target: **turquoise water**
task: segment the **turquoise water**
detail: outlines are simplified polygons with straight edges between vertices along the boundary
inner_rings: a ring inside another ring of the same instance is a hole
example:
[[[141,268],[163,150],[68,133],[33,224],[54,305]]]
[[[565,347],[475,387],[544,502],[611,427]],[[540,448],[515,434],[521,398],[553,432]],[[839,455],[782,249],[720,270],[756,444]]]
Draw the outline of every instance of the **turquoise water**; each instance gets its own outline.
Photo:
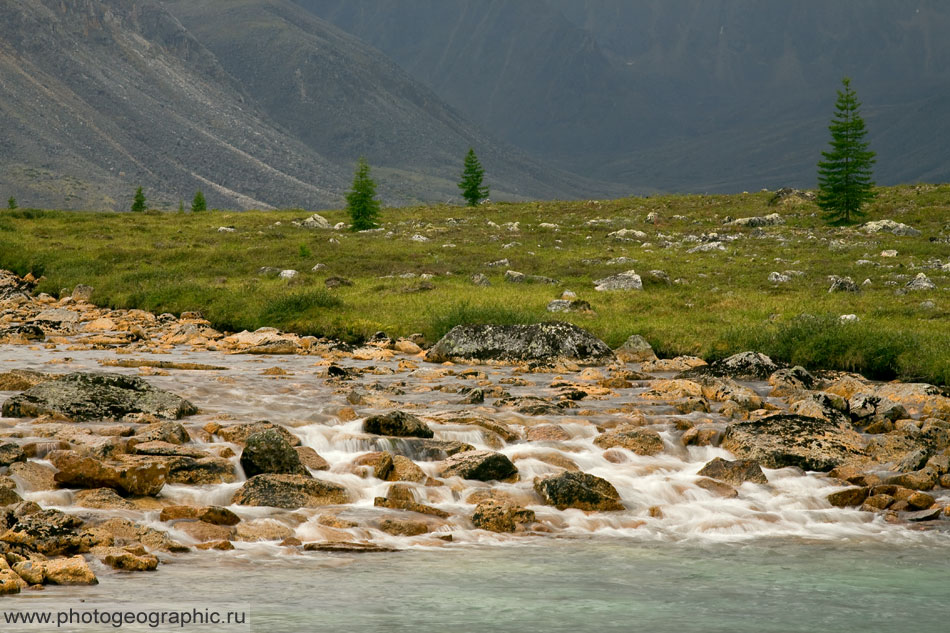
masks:
[[[462,547],[436,551],[413,550],[388,554],[276,556],[175,557],[156,573],[131,576],[101,571],[99,586],[88,588],[56,587],[2,599],[0,609],[59,609],[86,605],[215,608],[250,607],[250,630],[277,632],[499,631],[684,632],[776,632],[833,631],[837,633],[889,631],[942,632],[950,630],[950,553],[943,536],[933,535],[929,544],[755,542],[742,545],[692,545],[595,539],[569,540],[498,547]]]

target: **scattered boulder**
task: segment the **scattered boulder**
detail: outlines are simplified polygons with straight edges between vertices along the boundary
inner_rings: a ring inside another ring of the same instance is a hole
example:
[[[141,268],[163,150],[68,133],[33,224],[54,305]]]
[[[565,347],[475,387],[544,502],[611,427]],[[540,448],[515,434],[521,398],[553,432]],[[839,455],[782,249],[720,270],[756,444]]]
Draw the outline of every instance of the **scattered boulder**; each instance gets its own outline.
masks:
[[[53,379],[54,375],[28,370],[16,369],[11,371],[0,373],[0,391],[23,391],[43,382]]]
[[[9,466],[17,462],[25,462],[27,457],[23,450],[18,444],[10,442],[4,443],[0,439],[0,467],[4,467]]]
[[[13,508],[12,516],[14,524],[0,537],[0,541],[13,545],[20,545],[48,556],[69,555],[82,551],[84,544],[78,530],[84,523],[79,517],[52,509],[42,510],[30,502],[23,502]]]
[[[332,229],[333,227],[327,219],[318,214],[315,213],[299,223],[303,228],[313,229]]]
[[[768,481],[759,464],[751,460],[741,460],[729,461],[718,457],[710,461],[699,471],[698,475],[722,481],[735,486],[739,486],[743,483],[747,482],[765,485]]]
[[[93,585],[98,584],[98,580],[86,561],[80,554],[70,558],[66,558],[44,561],[43,564],[45,581],[50,584],[61,585]]]
[[[441,477],[447,477],[458,476],[464,479],[483,481],[502,481],[511,479],[518,474],[518,470],[508,457],[500,453],[482,450],[461,452],[446,459],[440,474]]]
[[[652,361],[658,359],[651,345],[645,338],[638,334],[635,334],[628,337],[627,339],[615,352],[618,359],[624,362],[639,362]]]
[[[252,434],[247,438],[240,460],[241,465],[244,470],[246,477],[250,478],[256,475],[266,473],[310,476],[308,470],[301,463],[298,453],[282,435],[275,430],[271,429]]]
[[[554,506],[560,510],[572,508],[588,511],[615,511],[624,510],[624,506],[620,503],[620,496],[615,487],[603,478],[581,472],[565,471],[559,474],[535,480],[534,487],[546,504]]]
[[[382,415],[377,415],[366,418],[362,427],[363,432],[371,434],[399,437],[433,438],[434,433],[424,421],[411,414],[398,410]]]
[[[704,376],[725,377],[741,380],[765,380],[780,368],[772,359],[765,355],[757,352],[747,351],[704,365],[692,368],[681,373],[676,377],[685,379]]]
[[[281,434],[288,443],[292,446],[300,446],[300,440],[283,427],[274,424],[268,421],[261,421],[253,423],[236,424],[217,428],[213,432],[226,441],[241,445],[245,444],[248,437],[257,433],[268,430],[273,430]]]
[[[736,423],[727,426],[721,446],[741,458],[756,461],[768,468],[779,468],[794,466],[813,471],[828,471],[837,466],[856,457],[863,456],[865,444],[861,436],[851,429],[826,420],[794,415],[775,415],[763,419]]]
[[[727,226],[740,226],[752,228],[770,226],[776,226],[785,224],[784,218],[777,213],[773,213],[766,216],[756,216],[736,219],[726,223]]]
[[[904,287],[904,291],[924,291],[933,290],[938,287],[929,279],[925,273],[921,272],[916,275],[914,279],[907,283]]]
[[[142,413],[164,418],[176,419],[197,413],[197,408],[188,401],[172,393],[153,387],[141,378],[119,374],[95,372],[69,374],[57,379],[41,383],[4,402],[1,413],[6,417],[36,417],[46,414],[63,417],[76,421],[118,419],[132,413]]]
[[[489,361],[514,362],[530,361],[552,363],[563,360],[567,360],[586,365],[604,365],[616,359],[607,345],[584,330],[572,324],[560,322],[550,322],[530,325],[464,325],[456,326],[431,348],[425,358],[431,362]]]
[[[345,488],[337,484],[300,475],[282,474],[261,474],[248,479],[232,498],[232,503],[250,506],[266,506],[293,509],[304,507],[318,507],[328,505],[349,503],[349,496]]]
[[[628,449],[639,455],[652,456],[663,452],[664,447],[662,439],[655,430],[637,428],[608,431],[594,439],[594,444],[601,448],[606,449],[617,447]]]
[[[888,219],[871,221],[861,225],[861,229],[870,234],[882,232],[888,232],[898,236],[920,237],[921,232],[905,224]]]
[[[593,282],[597,291],[612,291],[643,290],[643,285],[641,277],[633,270],[628,271],[597,280]]]
[[[523,531],[525,527],[535,521],[535,512],[519,506],[492,500],[487,500],[478,504],[472,517],[473,524],[477,528],[500,533],[513,533],[517,531]]]
[[[146,456],[120,455],[114,460],[99,460],[92,457],[83,456],[74,451],[52,451],[48,457],[58,471],[55,476],[55,480],[62,485],[84,488],[113,488],[127,495],[138,496],[156,495],[165,484],[169,466],[161,460]]]
[[[858,292],[860,289],[851,277],[841,277],[834,275],[830,276],[831,285],[827,293],[844,292]]]

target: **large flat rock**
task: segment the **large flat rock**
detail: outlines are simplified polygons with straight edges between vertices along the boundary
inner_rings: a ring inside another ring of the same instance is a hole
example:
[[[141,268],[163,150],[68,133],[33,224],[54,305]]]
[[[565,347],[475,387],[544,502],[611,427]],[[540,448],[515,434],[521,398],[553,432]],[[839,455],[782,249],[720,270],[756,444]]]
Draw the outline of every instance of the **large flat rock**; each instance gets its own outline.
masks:
[[[460,325],[455,327],[431,348],[425,358],[432,362],[466,362],[493,361],[509,363],[528,362],[552,363],[565,360],[584,365],[603,365],[616,360],[615,355],[605,343],[584,330],[572,324],[561,322],[552,322],[527,325]]]

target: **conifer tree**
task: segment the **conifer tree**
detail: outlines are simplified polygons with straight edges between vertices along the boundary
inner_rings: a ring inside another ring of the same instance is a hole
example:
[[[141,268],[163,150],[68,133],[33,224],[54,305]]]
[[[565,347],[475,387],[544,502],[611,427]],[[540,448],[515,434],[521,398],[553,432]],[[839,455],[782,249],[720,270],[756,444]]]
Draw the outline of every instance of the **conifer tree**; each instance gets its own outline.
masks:
[[[15,198],[11,196],[8,200],[8,209],[13,210],[17,209],[17,203]]]
[[[205,198],[199,189],[195,194],[192,203],[191,208],[192,212],[198,212],[205,211],[207,207]]]
[[[370,168],[365,159],[361,157],[358,162],[351,191],[346,194],[347,210],[351,219],[351,230],[358,231],[376,228],[376,223],[380,210],[379,201],[375,199],[376,193],[376,184],[370,177]]]
[[[133,203],[131,207],[131,212],[144,212],[147,208],[146,203],[146,199],[142,187],[138,187],[135,194]]]
[[[865,138],[867,131],[859,111],[860,105],[850,84],[850,78],[844,77],[842,90],[838,90],[835,114],[829,127],[832,137],[830,150],[822,153],[823,160],[818,163],[818,182],[819,190],[817,203],[824,212],[824,218],[832,224],[850,224],[865,216],[862,207],[875,196],[872,167],[875,162],[875,153],[869,150],[869,145]]]
[[[464,166],[462,176],[458,186],[462,193],[462,197],[467,201],[468,206],[477,206],[482,199],[486,199],[489,195],[489,188],[483,185],[484,171],[472,148],[469,148],[468,152],[464,160]]]

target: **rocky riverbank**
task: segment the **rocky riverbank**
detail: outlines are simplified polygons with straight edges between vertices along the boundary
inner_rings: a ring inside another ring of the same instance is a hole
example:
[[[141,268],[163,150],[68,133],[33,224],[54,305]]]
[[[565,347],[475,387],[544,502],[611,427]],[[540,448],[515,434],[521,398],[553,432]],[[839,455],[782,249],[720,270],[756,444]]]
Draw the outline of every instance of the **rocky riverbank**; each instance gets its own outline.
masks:
[[[948,524],[950,508],[950,397],[933,385],[870,382],[857,375],[782,367],[753,351],[709,364],[697,358],[658,359],[639,336],[615,350],[570,324],[458,327],[428,351],[412,338],[393,340],[381,333],[361,348],[267,329],[233,334],[217,331],[197,313],[155,315],[138,310],[111,310],[90,304],[91,289],[80,286],[60,299],[33,293],[34,280],[0,272],[0,553],[0,594],[50,584],[94,583],[96,569],[155,570],[163,559],[191,548],[225,550],[263,543],[302,555],[316,551],[370,552],[415,546],[599,532],[680,537],[687,533],[729,539],[777,533],[827,538],[829,526],[848,525],[868,533]]]

